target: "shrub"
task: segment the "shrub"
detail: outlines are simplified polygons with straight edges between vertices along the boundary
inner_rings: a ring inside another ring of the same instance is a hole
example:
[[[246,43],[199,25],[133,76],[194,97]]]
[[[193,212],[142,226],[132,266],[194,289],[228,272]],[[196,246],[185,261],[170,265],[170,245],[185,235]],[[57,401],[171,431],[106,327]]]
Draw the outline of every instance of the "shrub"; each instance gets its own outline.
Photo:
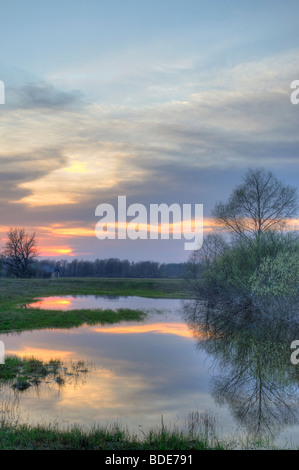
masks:
[[[299,255],[297,252],[293,253],[287,252],[279,252],[275,258],[267,257],[263,259],[258,268],[251,277],[251,287],[254,294],[258,296],[294,296],[298,294],[299,278]]]
[[[292,296],[298,293],[299,279],[299,245],[297,236],[275,232],[266,232],[259,237],[247,240],[235,238],[218,255],[208,259],[206,263],[201,262],[201,267],[196,285],[198,295],[212,301],[231,302],[238,305],[251,304],[253,300],[266,295],[271,296],[281,295],[286,296]]]

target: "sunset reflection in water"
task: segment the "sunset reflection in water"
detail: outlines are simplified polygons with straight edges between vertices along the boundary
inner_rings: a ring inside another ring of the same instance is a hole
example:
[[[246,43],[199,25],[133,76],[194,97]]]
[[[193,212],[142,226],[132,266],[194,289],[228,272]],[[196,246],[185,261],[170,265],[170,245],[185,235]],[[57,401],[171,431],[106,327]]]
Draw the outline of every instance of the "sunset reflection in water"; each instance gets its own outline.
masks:
[[[67,361],[85,361],[93,364],[93,369],[84,382],[66,384],[58,390],[49,384],[45,385],[43,393],[38,393],[32,388],[18,394],[18,401],[22,417],[29,409],[29,419],[26,413],[26,420],[32,422],[48,421],[60,423],[78,423],[88,427],[93,425],[120,422],[138,431],[140,424],[144,430],[159,425],[162,413],[165,422],[179,422],[183,426],[188,413],[195,409],[204,410],[213,408],[214,404],[209,392],[209,361],[206,355],[198,352],[195,347],[191,331],[181,317],[182,301],[174,299],[143,299],[136,297],[112,298],[107,297],[89,298],[82,296],[68,297],[49,297],[31,305],[34,307],[67,309],[92,308],[96,305],[100,308],[142,308],[150,312],[143,322],[123,322],[112,325],[84,325],[78,328],[34,331],[5,335],[6,353],[21,356],[35,356],[46,361],[57,358]],[[5,388],[1,392],[2,400],[11,400],[14,394],[11,389]]]

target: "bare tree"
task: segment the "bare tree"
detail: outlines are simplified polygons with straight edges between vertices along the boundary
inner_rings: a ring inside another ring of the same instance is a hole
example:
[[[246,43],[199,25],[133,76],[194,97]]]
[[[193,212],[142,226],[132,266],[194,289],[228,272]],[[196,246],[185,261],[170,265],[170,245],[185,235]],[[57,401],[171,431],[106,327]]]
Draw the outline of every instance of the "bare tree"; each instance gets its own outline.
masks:
[[[284,184],[275,177],[273,173],[262,168],[249,169],[246,173],[242,184],[236,187],[233,191],[227,203],[218,203],[214,209],[213,214],[219,225],[245,238],[248,238],[253,235],[258,238],[262,232],[269,230],[279,229],[286,225],[286,220],[295,216],[297,209],[297,188]]]
[[[224,253],[228,246],[228,245],[224,238],[221,234],[213,232],[207,235],[204,240],[203,245],[201,248],[192,252],[187,262],[187,265],[185,273],[185,278],[189,280],[189,281],[198,279],[200,273],[212,263],[219,256]]]
[[[3,253],[4,257],[4,262],[9,269],[10,273],[18,277],[27,277],[29,274],[31,266],[34,260],[38,255],[38,251],[36,245],[36,240],[35,233],[31,234],[26,233],[24,229],[11,228],[8,234],[8,239],[5,245]]]
[[[190,259],[194,259],[194,262],[199,263],[205,266],[207,266],[213,262],[219,256],[224,253],[228,246],[228,245],[223,236],[218,233],[212,232],[205,237],[202,248],[193,252]]]

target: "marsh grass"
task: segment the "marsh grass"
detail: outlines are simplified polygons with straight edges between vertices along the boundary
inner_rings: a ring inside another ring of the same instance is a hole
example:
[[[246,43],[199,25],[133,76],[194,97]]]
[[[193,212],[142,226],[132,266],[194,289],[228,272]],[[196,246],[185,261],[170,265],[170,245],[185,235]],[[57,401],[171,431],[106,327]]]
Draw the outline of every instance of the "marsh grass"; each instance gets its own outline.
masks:
[[[140,435],[132,432],[118,424],[103,427],[95,426],[88,431],[78,426],[69,426],[63,429],[59,428],[57,424],[46,424],[33,426],[26,424],[22,424],[17,420],[13,420],[13,414],[9,415],[4,413],[1,417],[0,411],[0,450],[156,450],[243,450],[275,450],[280,449],[272,445],[267,439],[245,438],[234,438],[220,439],[215,436],[211,439],[206,432],[184,432],[176,428],[172,429],[163,425]],[[279,448],[288,449],[288,444]]]
[[[188,414],[188,434],[192,436],[199,434],[206,437],[207,440],[213,439],[216,435],[216,431],[217,421],[215,416],[210,412],[206,411],[202,413],[198,411],[194,411]]]
[[[35,308],[25,309],[15,307],[12,309],[0,314],[0,332],[4,333],[40,329],[49,329],[70,328],[79,327],[85,324],[91,325],[98,324],[111,324],[123,321],[140,321],[144,319],[146,315],[143,311],[139,310],[123,309],[114,310],[108,309],[89,309],[62,311],[60,310],[51,310]]]
[[[52,359],[48,362],[45,362],[34,357],[28,357],[22,358],[15,356],[7,356],[5,359],[5,364],[0,365],[0,384],[8,384],[16,390],[21,391],[25,390],[32,386],[39,386],[47,378],[61,386],[69,381],[66,379],[72,378],[76,381],[81,374],[85,374],[91,370],[93,366],[83,361],[71,362],[66,365],[58,359]]]
[[[56,422],[32,425],[21,422],[19,406],[2,403],[0,407],[0,450],[141,450],[261,450],[295,449],[291,446],[286,442],[284,446],[276,447],[272,444],[270,439],[264,438],[258,438],[254,436],[217,438],[215,417],[209,412],[198,413],[197,411],[190,413],[186,422],[190,424],[188,429],[181,430],[176,426],[165,426],[162,415],[160,424],[146,432],[141,430],[139,434],[130,431],[120,423],[103,426],[94,425],[89,431],[78,425],[60,425]]]
[[[3,418],[0,422],[0,450],[18,450],[22,449],[43,450],[149,450],[191,450],[222,449],[226,448],[219,442],[210,446],[205,437],[197,436],[191,436],[177,430],[171,430],[164,427],[160,429],[150,431],[143,436],[139,436],[118,425],[102,427],[95,427],[88,431],[84,430],[76,425],[63,430],[58,428],[58,426],[45,425],[31,426],[19,423],[15,424],[8,419]]]

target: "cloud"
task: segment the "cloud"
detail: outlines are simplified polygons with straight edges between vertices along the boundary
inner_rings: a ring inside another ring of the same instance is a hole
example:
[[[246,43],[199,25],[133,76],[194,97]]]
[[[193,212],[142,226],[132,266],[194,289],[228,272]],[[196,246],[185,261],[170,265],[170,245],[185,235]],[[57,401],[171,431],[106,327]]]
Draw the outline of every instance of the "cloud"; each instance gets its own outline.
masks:
[[[1,212],[7,225],[14,220],[42,226],[53,223],[73,224],[74,230],[69,232],[74,239],[91,230],[95,221],[94,211],[97,204],[105,202],[115,204],[119,195],[128,195],[128,204],[139,202],[147,205],[151,203],[203,203],[206,218],[218,200],[226,199],[232,189],[240,180],[246,167],[259,164],[276,170],[279,176],[283,174],[290,180],[295,177],[298,167],[299,143],[297,125],[299,108],[290,104],[290,82],[296,77],[295,68],[290,53],[255,62],[218,69],[211,76],[199,70],[197,80],[190,83],[190,76],[175,73],[176,65],[162,67],[163,80],[165,70],[170,77],[169,86],[181,85],[180,91],[159,102],[155,99],[150,103],[140,102],[140,87],[134,102],[107,105],[98,98],[92,104],[82,103],[77,108],[76,93],[59,91],[60,87],[37,85],[32,88],[25,84],[22,88],[22,106],[2,111],[0,134],[2,144],[0,197],[2,202],[10,202],[8,211],[4,205]],[[193,76],[196,61],[191,61]],[[44,113],[44,109],[56,111]],[[75,227],[83,227],[77,233]],[[135,70],[132,75],[137,79]]]
[[[37,85],[29,84],[24,86],[21,90],[24,97],[24,104],[30,107],[51,108],[60,108],[67,107],[75,103],[80,99],[81,95],[78,91],[72,92],[66,92],[59,90],[55,89],[54,86],[47,84],[41,84]]]
[[[20,86],[9,86],[9,82],[6,91],[6,103],[8,109],[24,109],[28,110],[37,109],[41,111],[72,109],[75,107],[81,107],[83,103],[83,94],[77,90],[65,91],[56,87],[49,83],[43,82],[30,82]]]
[[[4,153],[0,154],[0,183],[0,199],[2,203],[6,202],[7,203],[12,202],[24,196],[28,195],[29,190],[22,187],[22,184],[42,177],[54,168],[58,168],[65,165],[65,158],[60,154],[60,150],[56,148],[45,149],[43,148],[29,153],[25,152],[20,154],[16,153]]]
[[[134,148],[125,144],[118,144],[110,142],[100,142],[98,148],[90,142],[88,150],[81,150],[78,156],[68,156],[67,163],[63,168],[58,168],[33,181],[22,183],[18,187],[29,190],[31,194],[16,202],[20,202],[34,206],[47,206],[73,204],[82,204],[85,200],[90,200],[90,196],[96,191],[105,191],[116,187],[125,181],[130,182],[135,179],[142,178],[143,180],[146,170],[136,164],[137,160],[134,152]]]

